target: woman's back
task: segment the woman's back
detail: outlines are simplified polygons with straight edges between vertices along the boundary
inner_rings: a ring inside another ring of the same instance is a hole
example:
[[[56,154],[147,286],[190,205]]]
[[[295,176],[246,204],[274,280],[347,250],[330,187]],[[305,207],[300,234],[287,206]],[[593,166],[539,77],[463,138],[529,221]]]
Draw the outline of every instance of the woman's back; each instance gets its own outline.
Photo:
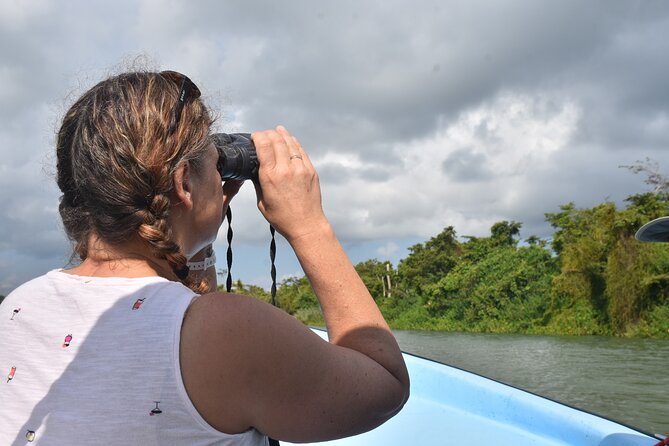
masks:
[[[180,331],[184,314],[196,294],[183,285],[158,277],[130,278],[105,278],[76,276],[60,271],[53,271],[23,285],[8,296],[1,307],[0,369],[8,374],[0,389],[4,415],[0,419],[0,444],[8,445],[33,441],[37,444],[139,444],[144,445],[173,444],[181,441],[190,445],[209,445],[220,444],[253,445],[265,444],[266,438],[254,429],[239,435],[223,434],[208,425],[197,412],[184,389],[179,362]]]

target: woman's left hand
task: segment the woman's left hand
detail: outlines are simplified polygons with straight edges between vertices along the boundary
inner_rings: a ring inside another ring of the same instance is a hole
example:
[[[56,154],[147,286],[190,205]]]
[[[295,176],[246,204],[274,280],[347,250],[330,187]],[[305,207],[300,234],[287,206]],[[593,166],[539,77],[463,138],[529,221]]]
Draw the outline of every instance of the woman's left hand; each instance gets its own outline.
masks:
[[[239,191],[241,187],[244,183],[244,180],[226,180],[223,184],[223,195],[224,199],[223,208],[223,216],[225,216],[230,203],[232,199]]]

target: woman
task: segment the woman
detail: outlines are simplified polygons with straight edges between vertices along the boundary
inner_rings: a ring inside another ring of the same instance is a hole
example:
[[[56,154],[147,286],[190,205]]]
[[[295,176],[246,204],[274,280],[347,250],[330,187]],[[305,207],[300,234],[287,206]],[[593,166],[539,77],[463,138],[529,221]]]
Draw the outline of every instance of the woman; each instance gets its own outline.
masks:
[[[222,185],[216,166],[218,154],[209,137],[212,121],[195,85],[178,72],[156,73],[127,73],[107,79],[86,92],[67,112],[57,138],[58,184],[61,190],[60,215],[81,262],[70,269],[54,270],[21,286],[6,298],[1,308],[0,369],[9,373],[0,390],[0,444],[134,444],[245,445],[266,444],[267,436],[297,442],[326,440],[351,435],[374,428],[398,412],[409,397],[408,375],[398,347],[384,319],[345,254],[323,212],[317,174],[301,144],[283,127],[252,134],[260,166],[256,188],[259,211],[292,246],[319,300],[331,342],[325,342],[289,315],[254,298],[208,291],[216,271],[188,271],[209,253],[226,210],[241,184],[229,181]]]

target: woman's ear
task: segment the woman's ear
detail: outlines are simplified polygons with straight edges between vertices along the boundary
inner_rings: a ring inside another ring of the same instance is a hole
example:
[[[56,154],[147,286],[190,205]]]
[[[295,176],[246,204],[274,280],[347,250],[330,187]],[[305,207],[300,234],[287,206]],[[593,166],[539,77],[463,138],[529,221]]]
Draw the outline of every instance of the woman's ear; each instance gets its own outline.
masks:
[[[174,194],[178,204],[183,204],[186,209],[190,210],[193,206],[193,201],[191,196],[192,188],[191,168],[189,162],[182,162],[177,167],[173,174]]]

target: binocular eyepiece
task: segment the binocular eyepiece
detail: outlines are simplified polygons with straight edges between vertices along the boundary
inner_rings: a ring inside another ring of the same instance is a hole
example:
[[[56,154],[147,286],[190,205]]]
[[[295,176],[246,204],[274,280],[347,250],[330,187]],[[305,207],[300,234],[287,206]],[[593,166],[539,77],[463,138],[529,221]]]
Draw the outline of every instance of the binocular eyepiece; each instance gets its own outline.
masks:
[[[231,134],[221,133],[212,134],[212,140],[219,154],[217,165],[217,169],[221,176],[221,180],[257,180],[258,176],[258,161],[254,144],[249,133],[235,133]]]

